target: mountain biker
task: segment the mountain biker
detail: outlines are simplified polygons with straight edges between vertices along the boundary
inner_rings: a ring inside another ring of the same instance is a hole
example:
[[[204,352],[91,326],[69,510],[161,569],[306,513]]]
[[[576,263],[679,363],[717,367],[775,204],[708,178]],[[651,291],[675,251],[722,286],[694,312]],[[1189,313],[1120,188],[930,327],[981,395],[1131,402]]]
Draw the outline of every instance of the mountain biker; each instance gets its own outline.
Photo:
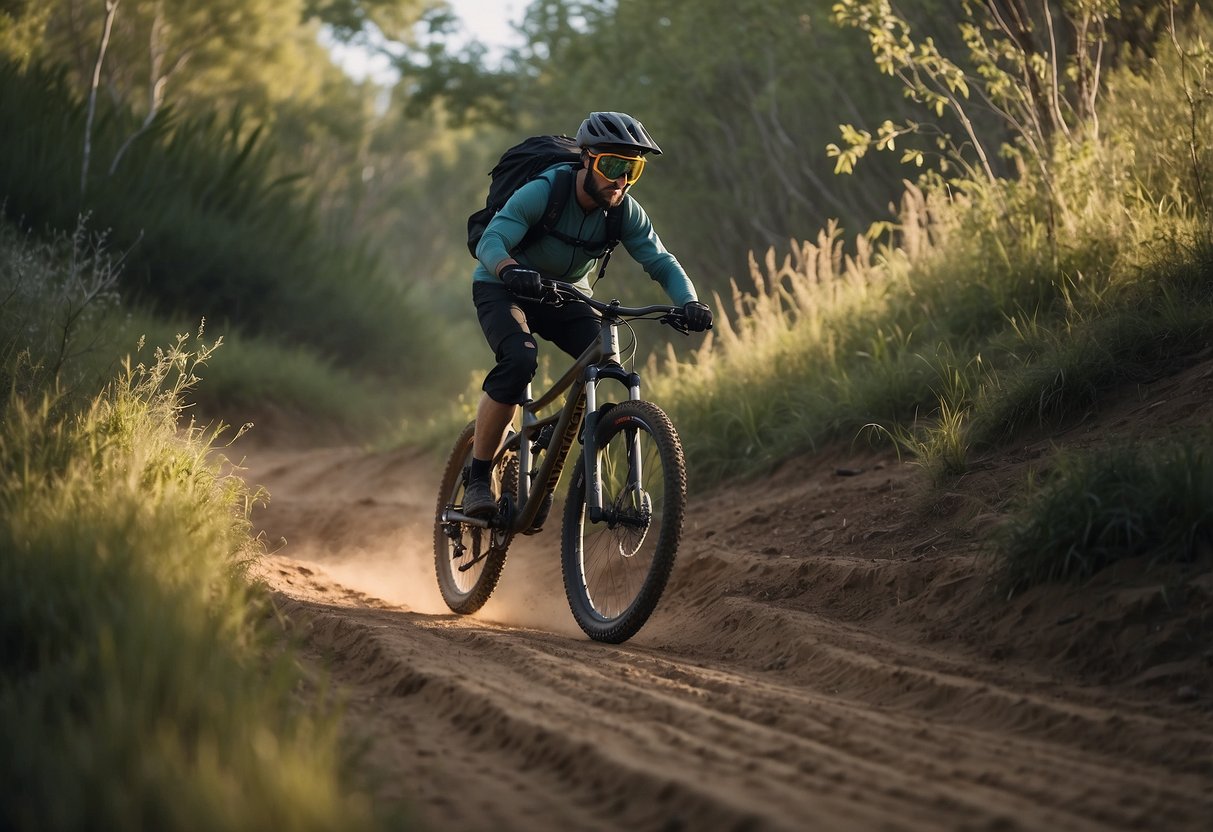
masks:
[[[542,336],[573,357],[578,357],[600,333],[600,315],[580,302],[558,306],[541,303],[541,277],[569,282],[590,293],[589,277],[604,252],[574,245],[550,234],[522,251],[514,251],[526,232],[541,221],[559,164],[518,189],[490,221],[475,252],[479,262],[473,273],[473,298],[483,332],[496,357],[496,365],[486,376],[476,418],[470,478],[465,490],[463,513],[484,518],[497,512],[491,477],[492,461],[536,371],[538,350],[534,333]],[[645,211],[627,193],[643,171],[646,154],[660,155],[662,151],[637,119],[619,112],[593,112],[582,122],[575,138],[582,152],[572,198],[568,201],[554,228],[570,240],[605,240],[607,209],[627,205],[619,242],[684,312],[689,329],[700,332],[712,326],[712,310],[698,300],[694,286],[677,259],[664,248]]]

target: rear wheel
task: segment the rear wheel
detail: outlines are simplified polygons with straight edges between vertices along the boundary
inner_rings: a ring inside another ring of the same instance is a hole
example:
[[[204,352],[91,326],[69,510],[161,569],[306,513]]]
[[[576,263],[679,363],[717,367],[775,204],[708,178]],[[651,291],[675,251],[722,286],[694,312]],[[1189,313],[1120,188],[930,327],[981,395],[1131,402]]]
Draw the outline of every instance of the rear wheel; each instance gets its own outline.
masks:
[[[594,434],[603,488],[604,520],[592,523],[586,503],[586,479],[583,465],[576,466],[566,503],[563,532],[562,565],[566,592],[574,618],[591,639],[617,644],[633,636],[650,617],[666,585],[678,550],[686,502],[685,464],[680,442],[667,416],[655,405],[640,400],[618,404],[602,415]]]
[[[460,614],[471,614],[480,609],[488,599],[497,583],[504,564],[509,538],[504,532],[452,521],[443,522],[443,514],[449,510],[461,511],[470,466],[475,424],[470,422],[461,432],[450,455],[443,476],[436,507],[434,542],[436,574],[443,599],[451,610]],[[501,481],[504,467],[508,469],[510,460],[516,465],[516,458],[511,454],[508,460],[500,461],[494,471],[494,480]]]

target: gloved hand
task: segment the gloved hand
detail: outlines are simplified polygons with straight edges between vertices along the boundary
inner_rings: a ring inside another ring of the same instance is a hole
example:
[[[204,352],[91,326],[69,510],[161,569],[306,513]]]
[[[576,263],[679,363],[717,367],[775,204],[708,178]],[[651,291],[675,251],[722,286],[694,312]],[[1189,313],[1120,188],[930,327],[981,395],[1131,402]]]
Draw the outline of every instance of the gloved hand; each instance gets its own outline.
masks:
[[[500,278],[509,291],[518,296],[533,299],[539,299],[544,294],[540,274],[536,271],[517,264],[512,264],[505,267],[500,274]]]
[[[701,332],[711,328],[713,321],[713,313],[707,305],[697,301],[691,301],[683,305],[683,310],[688,328],[692,331]]]

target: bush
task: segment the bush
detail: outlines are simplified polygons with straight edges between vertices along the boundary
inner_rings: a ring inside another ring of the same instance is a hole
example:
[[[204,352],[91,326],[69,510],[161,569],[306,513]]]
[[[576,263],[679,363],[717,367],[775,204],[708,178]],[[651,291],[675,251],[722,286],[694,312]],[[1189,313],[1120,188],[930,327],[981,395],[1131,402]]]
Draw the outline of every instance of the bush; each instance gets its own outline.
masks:
[[[1148,555],[1155,563],[1189,559],[1213,553],[1213,435],[1166,444],[1129,446],[1095,453],[1061,453],[1044,482],[1030,481],[1028,492],[1006,522],[1002,536],[1003,566],[1002,584],[1012,593],[1037,583],[1086,578],[1120,559]]]
[[[210,348],[189,352],[184,338],[146,365],[131,366],[83,413],[57,415],[50,398],[10,398],[0,421],[0,627],[0,743],[0,827],[17,829],[148,828],[158,829],[365,828],[371,825],[370,805],[343,781],[334,713],[306,713],[293,699],[299,676],[287,657],[266,659],[273,635],[264,595],[249,586],[246,568],[258,552],[248,535],[250,495],[236,476],[219,474],[211,457],[216,433],[178,432],[181,397]]]
[[[121,285],[126,301],[149,306],[162,315],[236,325],[247,333],[303,345],[348,367],[374,371],[405,383],[434,380],[440,371],[428,361],[401,361],[441,337],[441,330],[419,310],[404,281],[391,281],[375,252],[364,242],[339,243],[324,233],[314,206],[302,196],[293,178],[274,175],[275,156],[258,129],[246,123],[237,111],[225,120],[214,116],[183,118],[165,109],[110,170],[120,145],[138,128],[134,115],[120,108],[106,110],[93,128],[93,157],[84,194],[80,188],[84,109],[58,72],[0,64],[0,195],[8,218],[36,231],[73,228],[80,213],[91,213],[93,227],[108,229],[111,246],[126,253]]]

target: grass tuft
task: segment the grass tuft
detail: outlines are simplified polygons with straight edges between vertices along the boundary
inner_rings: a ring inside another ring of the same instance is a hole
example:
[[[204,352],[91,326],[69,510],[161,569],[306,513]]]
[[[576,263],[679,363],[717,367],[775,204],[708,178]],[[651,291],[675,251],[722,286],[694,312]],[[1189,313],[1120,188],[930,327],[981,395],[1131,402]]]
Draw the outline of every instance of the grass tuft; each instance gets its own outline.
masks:
[[[1091,453],[1059,453],[1047,478],[1030,480],[1027,493],[1004,526],[1001,543],[1003,558],[1002,585],[1009,595],[1038,583],[1085,579],[1106,566],[1126,558],[1148,555],[1154,563],[1190,560],[1213,553],[1213,435],[1158,445],[1135,445]]]
[[[266,659],[275,637],[265,596],[248,582],[247,567],[260,551],[249,536],[250,494],[236,475],[219,473],[215,456],[220,431],[178,428],[182,399],[215,346],[190,345],[184,336],[143,363],[130,366],[83,412],[64,412],[51,397],[10,396],[0,424],[0,703],[0,828],[308,829],[369,828],[373,821],[367,800],[345,782],[334,713],[303,711],[293,696],[301,677],[287,656]]]

